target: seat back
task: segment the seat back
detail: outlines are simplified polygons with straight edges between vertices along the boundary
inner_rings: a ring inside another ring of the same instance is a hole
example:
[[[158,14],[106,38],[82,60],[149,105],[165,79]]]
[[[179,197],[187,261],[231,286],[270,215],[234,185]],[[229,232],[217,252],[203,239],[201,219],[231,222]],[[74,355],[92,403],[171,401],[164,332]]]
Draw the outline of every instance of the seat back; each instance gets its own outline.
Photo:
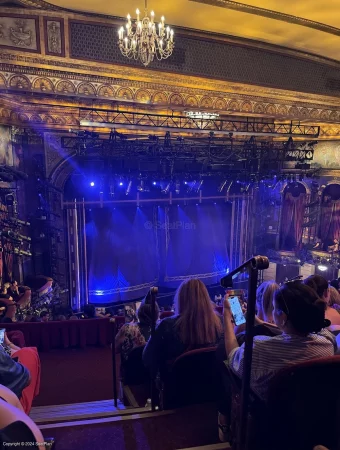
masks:
[[[163,381],[162,396],[162,405],[163,409],[168,409],[180,407],[192,404],[214,401],[216,398],[216,393],[215,389],[216,383],[216,375],[217,367],[215,353],[216,355],[216,346],[192,350],[184,353],[176,359],[170,368],[165,380]]]
[[[280,447],[274,448],[297,450],[310,449],[317,445],[324,445],[330,448],[340,448],[340,430],[339,426],[340,414],[340,390],[339,386],[340,374],[340,356],[334,356],[305,362],[293,365],[279,372],[270,384],[268,402],[268,421],[265,426],[266,430],[271,430],[269,438],[269,445],[279,440],[276,436],[280,436],[279,443]]]
[[[162,311],[160,314],[160,320],[161,320],[165,318],[170,317],[174,315],[174,312],[172,311]]]
[[[141,346],[135,348],[129,353],[127,361],[122,362],[122,380],[124,385],[130,385],[128,386],[139,385],[147,382],[151,382],[149,371],[146,368],[143,363],[142,356],[145,346]]]

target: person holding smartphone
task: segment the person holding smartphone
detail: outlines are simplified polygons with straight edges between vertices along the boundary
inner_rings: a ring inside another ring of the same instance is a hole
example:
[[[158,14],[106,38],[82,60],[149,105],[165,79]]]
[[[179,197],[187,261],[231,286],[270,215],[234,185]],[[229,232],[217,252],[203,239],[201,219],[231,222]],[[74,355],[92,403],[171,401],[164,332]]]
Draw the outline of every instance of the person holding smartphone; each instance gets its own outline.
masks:
[[[275,337],[263,336],[254,336],[251,381],[251,389],[261,400],[266,400],[270,382],[277,373],[291,363],[297,363],[312,359],[333,356],[337,348],[335,338],[329,331],[324,329],[330,325],[329,320],[325,320],[325,303],[312,288],[298,281],[286,283],[275,293],[273,307],[273,318],[276,325],[283,333]],[[231,304],[227,295],[224,301],[224,336],[227,358],[224,362],[237,377],[242,378],[243,374],[244,354],[244,344],[239,346],[234,330],[234,322]],[[231,405],[230,382],[225,380],[225,375],[223,371],[225,389],[222,393],[218,407],[219,413],[219,424],[220,440],[228,436],[228,429]]]

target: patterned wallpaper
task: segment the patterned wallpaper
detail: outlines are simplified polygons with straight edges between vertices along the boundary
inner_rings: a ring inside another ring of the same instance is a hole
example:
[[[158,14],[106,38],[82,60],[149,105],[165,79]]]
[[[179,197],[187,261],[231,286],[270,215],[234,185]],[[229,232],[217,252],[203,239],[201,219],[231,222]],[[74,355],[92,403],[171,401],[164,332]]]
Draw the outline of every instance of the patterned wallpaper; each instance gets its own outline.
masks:
[[[340,80],[340,70],[332,67],[290,56],[279,55],[269,51],[221,42],[203,40],[177,34],[174,54],[168,59],[151,63],[150,68],[160,69],[194,75],[269,86],[293,90],[334,95],[338,88],[334,80]],[[70,20],[70,49],[71,57],[86,60],[94,60],[109,63],[127,64],[140,67],[140,62],[127,59],[121,55],[117,42],[117,27]]]
[[[269,50],[226,42],[210,40],[201,37],[191,36],[177,32],[174,53],[169,59],[151,63],[150,68],[198,76],[305,92],[319,94],[340,95],[340,67],[328,65],[290,55],[279,54]],[[94,17],[90,22],[88,17],[81,21],[70,18],[67,13],[62,17],[50,17],[44,11],[36,12],[36,16],[26,14],[13,8],[11,13],[0,12],[0,48],[11,49],[40,54],[41,48],[45,48],[46,54],[65,58],[65,48],[69,49],[70,57],[75,59],[134,66],[144,69],[140,62],[127,59],[121,55],[117,40],[117,25],[96,22]]]

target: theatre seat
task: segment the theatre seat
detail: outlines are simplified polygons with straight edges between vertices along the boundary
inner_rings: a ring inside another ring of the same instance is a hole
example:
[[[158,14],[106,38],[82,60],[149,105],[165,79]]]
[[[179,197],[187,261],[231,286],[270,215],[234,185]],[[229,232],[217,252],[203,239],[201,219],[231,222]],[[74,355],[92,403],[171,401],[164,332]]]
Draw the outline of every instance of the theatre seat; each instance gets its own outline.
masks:
[[[330,448],[339,448],[340,440],[340,391],[339,387],[340,373],[340,356],[336,356],[304,362],[283,370],[274,378],[270,386],[268,402],[268,416],[270,420],[271,436],[290,435],[289,440],[292,450],[307,450],[316,445],[323,445]],[[284,448],[284,441],[280,448]]]
[[[340,356],[316,359],[293,365],[280,371],[272,381],[269,387],[267,404],[253,398],[250,408],[250,450],[258,450],[309,450],[318,445],[322,445],[332,449],[340,449],[340,430],[339,426],[340,416],[340,390],[338,384],[340,377]],[[235,419],[235,408],[239,408],[239,402],[235,400],[235,391],[233,397],[233,415]],[[232,383],[234,391],[236,383]],[[237,428],[233,430],[237,435]]]
[[[146,368],[143,363],[142,356],[145,346],[140,346],[132,350],[129,354],[127,361],[122,364],[122,380],[124,385],[137,385],[142,384],[147,382],[151,382],[149,372]]]
[[[160,314],[160,318],[161,320],[165,318],[170,317],[174,315],[174,312],[172,311],[162,311]]]
[[[216,400],[216,393],[215,389],[216,383],[216,347],[209,347],[189,351],[183,354],[176,359],[170,367],[165,377],[162,381],[161,398],[161,408],[168,409],[176,408],[192,404],[196,404]]]

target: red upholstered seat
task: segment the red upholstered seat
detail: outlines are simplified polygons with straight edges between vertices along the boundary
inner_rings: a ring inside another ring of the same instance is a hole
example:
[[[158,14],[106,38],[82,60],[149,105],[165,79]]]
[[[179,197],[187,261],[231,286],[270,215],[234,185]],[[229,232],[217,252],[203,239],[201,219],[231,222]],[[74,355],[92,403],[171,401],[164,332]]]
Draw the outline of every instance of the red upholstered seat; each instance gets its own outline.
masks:
[[[162,311],[160,314],[160,318],[161,320],[165,318],[170,317],[174,315],[174,312],[172,311]]]
[[[334,449],[340,448],[340,390],[338,381],[340,377],[340,356],[326,358],[310,360],[305,362],[292,365],[280,371],[271,382],[269,388],[267,405],[257,399],[252,402],[251,409],[250,432],[251,449],[266,450],[309,450],[318,444]],[[233,409],[239,405],[235,400],[235,392],[234,394]]]
[[[222,315],[223,313],[223,306],[216,306],[215,308],[218,313]]]
[[[161,403],[164,409],[169,409],[197,403],[201,403],[216,400],[216,394],[215,388],[216,384],[216,372],[217,368],[216,361],[216,346],[192,350],[184,353],[177,358],[170,367],[165,379],[162,384]]]

